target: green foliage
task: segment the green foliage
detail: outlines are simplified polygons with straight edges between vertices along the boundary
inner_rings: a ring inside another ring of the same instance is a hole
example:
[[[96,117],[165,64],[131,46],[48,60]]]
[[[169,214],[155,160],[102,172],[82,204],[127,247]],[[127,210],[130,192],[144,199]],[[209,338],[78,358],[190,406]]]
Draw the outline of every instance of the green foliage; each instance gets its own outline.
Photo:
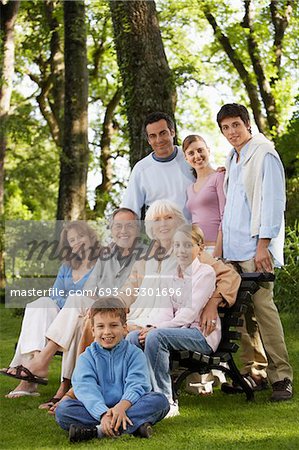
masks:
[[[32,219],[37,220],[54,218],[56,213],[56,202],[58,186],[59,166],[59,156],[56,146],[50,141],[46,124],[35,116],[34,107],[19,94],[14,93],[12,101],[14,111],[9,118],[7,125],[9,138],[6,158],[5,197],[5,220],[20,219]]]
[[[219,104],[231,100],[249,105],[248,95],[238,73],[220,44],[204,14],[205,6],[209,8],[216,20],[223,34],[227,36],[236,55],[241,61],[253,84],[258,85],[248,50],[247,40],[250,30],[244,27],[243,19],[245,12],[243,0],[204,0],[190,1],[156,0],[159,11],[160,24],[168,58],[174,74],[177,86],[181,88],[178,105],[178,117],[182,117],[186,99],[188,112],[192,109],[192,122],[196,128],[213,130],[211,118],[211,108],[209,99],[204,90],[207,86],[215,86],[214,97]],[[292,11],[284,39],[282,63],[279,73],[275,64],[274,31],[273,26],[268,26],[271,22],[270,1],[264,0],[257,2],[251,1],[254,14],[253,34],[257,44],[261,64],[275,100],[280,128],[276,132],[280,134],[285,128],[288,122],[296,90],[298,86],[298,69],[297,64],[298,44],[299,22],[298,18],[299,10],[299,2],[292,2]],[[284,14],[286,6],[286,1],[278,0],[276,5],[280,13]],[[200,108],[196,107],[198,102],[202,103]],[[195,82],[191,86],[190,81]]]
[[[22,79],[27,75],[39,76],[43,76],[49,75],[50,71],[49,59],[50,55],[50,46],[51,34],[49,31],[49,24],[46,18],[46,10],[44,2],[37,0],[22,0],[20,6],[15,33],[16,55],[16,65],[15,69]],[[59,32],[63,43],[63,13],[62,2],[55,0],[53,2],[53,15],[58,21],[60,25]]]
[[[248,97],[239,76],[224,52],[204,14],[203,6],[208,5],[224,33],[228,36],[234,49],[250,73],[252,80],[256,82],[247,48],[248,29],[243,28],[241,24],[244,16],[244,2],[240,0],[156,0],[160,27],[168,60],[171,67],[178,94],[176,114],[179,130],[193,127],[194,131],[219,136],[215,121],[215,108],[223,102],[234,100],[248,105]],[[9,134],[6,167],[6,212],[8,218],[34,219],[55,217],[59,174],[59,153],[37,103],[37,97],[41,91],[41,81],[47,79],[51,72],[50,55],[51,34],[46,13],[46,3],[38,0],[23,0],[20,5],[15,32],[16,50],[16,73],[9,125]],[[120,83],[120,79],[115,52],[113,33],[108,1],[95,2],[86,0],[86,19],[88,34],[89,104],[90,147],[92,154],[89,168],[100,185],[102,172],[101,161],[101,140],[105,114],[110,102]],[[268,0],[252,1],[255,13],[254,31],[259,47],[268,80],[277,80],[273,89],[278,110],[281,128],[285,128],[298,84],[298,66],[299,2],[292,2],[293,10],[284,40],[281,73],[277,74],[273,65],[274,56],[273,43],[273,27],[269,25],[271,19]],[[129,171],[124,161],[128,153],[128,134],[125,111],[122,100],[115,110],[111,127],[113,131],[110,146],[113,163],[113,189],[102,197],[105,204],[108,199],[108,210],[118,203]],[[294,178],[288,182],[288,200],[287,223],[291,226],[298,215],[298,184],[294,177],[298,176],[298,158],[297,143],[299,131],[298,113],[293,118],[277,145],[287,169],[287,178]],[[63,48],[63,1],[53,0],[53,17],[58,21],[58,31]],[[54,108],[52,84],[49,88],[50,108]],[[281,12],[287,1],[280,0],[276,4]],[[89,200],[94,197],[94,192],[90,192]],[[97,211],[89,211],[91,218]]]
[[[287,202],[286,221],[287,225],[293,227],[299,216],[299,156],[298,147],[299,125],[299,98],[297,95],[296,102],[296,109],[290,122],[284,134],[276,141],[276,147],[282,158],[286,170],[287,186]]]
[[[288,180],[287,181],[287,203],[286,218],[286,222],[290,227],[294,226],[295,223],[299,216],[299,177],[295,177],[297,178],[292,178]]]
[[[287,171],[287,178],[295,178],[299,176],[299,156],[298,147],[299,125],[299,95],[296,98],[296,109],[289,123],[285,132],[277,141],[276,145],[278,150],[282,157],[282,159]],[[293,186],[290,188],[293,189]]]
[[[281,311],[286,311],[294,314],[298,316],[298,303],[299,281],[299,222],[297,221],[293,228],[287,226],[286,233],[286,238],[284,252],[285,250],[285,265],[281,269],[277,269],[276,273],[275,290],[275,299],[278,306]]]
[[[107,109],[111,109],[111,102],[120,85],[120,77],[113,40],[113,30],[108,1],[99,2],[87,1],[86,18],[87,22],[88,44],[89,93],[90,103],[89,102],[90,127],[92,138],[90,143],[91,155],[89,169],[98,179],[97,185],[100,185],[105,168],[101,159],[102,148],[101,147],[104,128],[104,122]],[[113,110],[113,119],[109,126],[110,136],[110,155],[112,162],[112,189],[101,197],[97,210],[87,209],[87,217],[92,218],[99,217],[99,210],[107,208],[109,210],[119,204],[119,194],[120,186],[123,186],[123,175],[118,172],[119,160],[128,155],[128,136],[126,128],[126,113],[121,101]],[[96,200],[96,192],[89,192],[89,198],[92,202]]]

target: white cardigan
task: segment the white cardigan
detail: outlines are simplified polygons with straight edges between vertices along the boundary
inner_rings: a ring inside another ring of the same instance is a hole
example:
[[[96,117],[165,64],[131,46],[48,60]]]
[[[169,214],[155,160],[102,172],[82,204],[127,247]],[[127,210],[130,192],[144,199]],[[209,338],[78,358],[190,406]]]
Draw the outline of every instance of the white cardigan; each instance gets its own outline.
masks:
[[[244,186],[251,211],[251,222],[250,226],[251,230],[251,237],[258,235],[261,223],[262,186],[263,178],[263,164],[266,154],[269,153],[276,157],[280,164],[283,181],[285,179],[283,165],[273,143],[266,138],[262,133],[259,133],[250,140],[243,165],[243,180]],[[284,218],[283,218],[278,236],[272,239],[269,250],[270,250],[274,258],[281,264],[283,264],[284,229]],[[226,173],[224,181],[224,191],[227,191],[230,164],[235,151],[233,148],[226,159]]]

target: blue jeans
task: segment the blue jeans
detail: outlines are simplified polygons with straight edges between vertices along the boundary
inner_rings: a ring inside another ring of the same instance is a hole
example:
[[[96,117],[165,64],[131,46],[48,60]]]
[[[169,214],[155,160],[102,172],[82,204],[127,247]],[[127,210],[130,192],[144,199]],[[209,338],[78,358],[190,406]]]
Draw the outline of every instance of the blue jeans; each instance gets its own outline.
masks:
[[[171,350],[184,350],[195,351],[206,354],[210,354],[212,350],[202,333],[196,328],[163,328],[151,330],[147,335],[145,342],[144,351],[147,358],[153,391],[165,394],[171,404],[173,402],[171,378],[169,372],[169,358]],[[126,337],[130,342],[140,347],[138,339],[139,331],[133,331]]]
[[[154,424],[165,417],[169,410],[169,402],[163,394],[151,392],[144,395],[127,410],[126,414],[132,421],[133,425],[127,424],[127,430],[124,430],[123,433],[130,434],[134,433],[143,423],[148,422]],[[94,426],[99,425],[100,421],[91,416],[84,406],[83,403],[75,399],[67,399],[59,404],[56,410],[56,420],[60,427],[66,430],[68,430],[71,424],[90,426]]]

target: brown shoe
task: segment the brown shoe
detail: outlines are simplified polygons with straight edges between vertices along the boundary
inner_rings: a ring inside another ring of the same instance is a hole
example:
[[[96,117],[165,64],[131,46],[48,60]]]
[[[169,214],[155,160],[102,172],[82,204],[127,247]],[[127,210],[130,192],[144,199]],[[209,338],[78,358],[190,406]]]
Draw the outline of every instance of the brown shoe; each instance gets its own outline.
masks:
[[[270,401],[275,402],[289,400],[293,397],[293,393],[292,384],[291,380],[287,378],[284,378],[284,380],[278,381],[272,384],[273,393],[270,399]]]

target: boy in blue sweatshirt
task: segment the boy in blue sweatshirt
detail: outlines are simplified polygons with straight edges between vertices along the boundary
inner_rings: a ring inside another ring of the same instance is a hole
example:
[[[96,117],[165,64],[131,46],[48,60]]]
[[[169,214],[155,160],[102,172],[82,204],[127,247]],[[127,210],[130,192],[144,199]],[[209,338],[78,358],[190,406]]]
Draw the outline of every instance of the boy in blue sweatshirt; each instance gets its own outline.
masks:
[[[127,332],[126,323],[126,314],[121,300],[113,297],[106,297],[95,302],[91,309],[91,315],[92,329],[95,341],[80,355],[73,373],[72,382],[76,399],[68,399],[58,405],[56,412],[56,420],[62,428],[69,431],[69,438],[71,442],[77,442],[94,438],[114,437],[124,433],[142,437],[150,437],[152,433],[151,425],[163,419],[169,411],[169,402],[163,394],[152,392],[149,378],[146,358],[142,350],[124,339]]]

